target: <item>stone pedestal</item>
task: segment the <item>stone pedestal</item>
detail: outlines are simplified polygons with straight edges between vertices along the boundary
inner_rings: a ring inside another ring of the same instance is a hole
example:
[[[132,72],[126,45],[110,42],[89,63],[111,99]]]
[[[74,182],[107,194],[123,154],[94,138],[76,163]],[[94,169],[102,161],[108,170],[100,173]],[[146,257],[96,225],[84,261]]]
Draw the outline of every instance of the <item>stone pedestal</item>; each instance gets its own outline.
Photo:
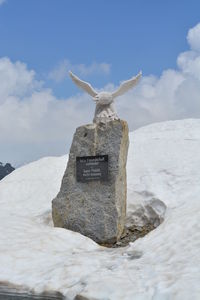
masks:
[[[54,226],[61,227],[75,231],[89,237],[100,244],[111,244],[117,242],[123,232],[126,213],[126,196],[127,192],[126,181],[126,166],[128,147],[129,143],[128,136],[128,127],[126,122],[122,120],[116,120],[103,124],[91,124],[82,126],[76,129],[70,151],[68,163],[63,178],[60,191],[57,196],[52,202],[52,213]],[[76,157],[93,156],[97,155],[108,155],[108,177],[106,181],[96,180],[85,182],[78,182],[76,174]]]

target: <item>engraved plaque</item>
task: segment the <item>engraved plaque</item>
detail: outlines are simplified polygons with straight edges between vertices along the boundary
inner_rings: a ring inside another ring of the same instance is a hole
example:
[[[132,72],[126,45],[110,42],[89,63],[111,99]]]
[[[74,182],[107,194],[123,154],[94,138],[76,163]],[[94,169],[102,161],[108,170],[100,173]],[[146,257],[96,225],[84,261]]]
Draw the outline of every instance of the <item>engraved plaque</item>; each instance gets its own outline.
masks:
[[[86,182],[95,180],[99,180],[104,181],[108,180],[108,155],[100,155],[98,156],[92,156],[76,157],[76,177],[78,182]]]

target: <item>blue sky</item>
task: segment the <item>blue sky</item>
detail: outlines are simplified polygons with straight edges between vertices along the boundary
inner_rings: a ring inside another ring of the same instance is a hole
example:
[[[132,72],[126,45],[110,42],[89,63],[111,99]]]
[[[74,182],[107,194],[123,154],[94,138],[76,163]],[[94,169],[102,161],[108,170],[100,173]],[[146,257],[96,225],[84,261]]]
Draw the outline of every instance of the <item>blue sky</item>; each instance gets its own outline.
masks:
[[[0,0],[0,139],[1,143],[0,152],[0,161],[4,162],[8,161],[17,166],[47,155],[61,155],[69,151],[73,133],[76,127],[92,121],[95,107],[89,96],[77,89],[68,76],[69,69],[85,80],[91,82],[95,88],[112,90],[118,85],[120,81],[128,79],[142,69],[143,77],[138,86],[122,97],[116,100],[116,106],[119,116],[128,122],[130,130],[155,122],[187,118],[200,118],[200,0],[194,0],[139,0],[100,0]]]
[[[177,54],[187,48],[186,37],[188,28],[192,27],[199,21],[200,1],[170,0],[166,1],[156,0],[142,0],[138,1],[132,0],[103,0],[99,1],[83,0],[7,0],[0,8],[0,57],[7,56],[13,61],[19,60],[25,62],[30,69],[34,69],[37,73],[37,78],[44,80],[46,85],[52,87],[55,94],[61,97],[69,96],[75,92],[72,83],[68,80],[56,84],[46,78],[47,74],[61,62],[67,58],[73,64],[84,64],[89,65],[95,62],[99,63],[105,62],[111,65],[110,73],[105,76],[85,76],[92,80],[99,87],[111,81],[117,84],[120,80],[128,78],[141,69],[144,75],[154,74],[159,76],[163,69],[176,67]]]

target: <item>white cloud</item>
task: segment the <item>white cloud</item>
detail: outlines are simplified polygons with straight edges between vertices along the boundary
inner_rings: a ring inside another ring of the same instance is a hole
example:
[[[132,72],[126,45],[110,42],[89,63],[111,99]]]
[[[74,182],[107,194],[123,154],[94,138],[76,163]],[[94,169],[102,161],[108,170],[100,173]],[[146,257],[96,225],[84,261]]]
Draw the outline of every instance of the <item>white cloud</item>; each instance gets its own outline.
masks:
[[[67,145],[69,145],[72,134],[77,125],[88,122],[93,113],[94,106],[87,95],[77,96],[67,99],[58,99],[53,95],[51,90],[42,88],[42,84],[36,80],[34,71],[28,70],[25,64],[20,62],[13,63],[7,58],[2,58],[0,61],[0,137],[1,144],[0,151],[0,161],[9,161],[17,165],[45,155],[57,155],[68,151]]]
[[[131,129],[153,122],[163,121],[172,119],[193,118],[200,118],[200,24],[197,24],[195,27],[189,30],[187,38],[191,49],[188,51],[180,54],[177,59],[178,70],[164,70],[160,78],[157,78],[152,76],[144,77],[139,85],[133,90],[119,99],[117,105],[120,115],[128,120]]]
[[[56,82],[60,82],[65,79],[68,75],[68,71],[71,70],[83,76],[85,76],[93,74],[104,74],[106,75],[110,73],[110,65],[106,63],[97,63],[95,62],[90,65],[81,64],[77,64],[75,65],[71,64],[69,60],[65,59],[56,66],[53,70],[49,72],[49,78],[56,81]]]
[[[195,26],[196,27],[191,28],[188,32],[187,39],[190,46],[192,50],[199,51],[200,51],[200,23]]]
[[[0,102],[10,96],[18,96],[20,97],[25,95],[28,93],[30,93],[41,86],[41,83],[36,81],[35,78],[35,72],[32,70],[27,70],[26,65],[23,63],[19,62],[13,63],[6,57],[0,59],[0,84],[1,82],[0,89]]]
[[[7,1],[5,0],[0,0],[0,5],[1,5]]]
[[[68,152],[72,137],[76,127],[82,124],[88,123],[92,121],[95,107],[89,96],[83,93],[67,99],[57,99],[53,94],[51,89],[43,89],[41,82],[36,81],[34,71],[27,69],[26,65],[20,62],[13,63],[7,58],[1,58],[0,63],[0,139],[1,143],[0,152],[0,161],[4,162],[9,161],[16,164],[26,162],[47,155],[58,155]],[[192,118],[200,118],[200,49],[199,51],[194,41],[199,39],[198,31],[199,25],[189,31],[191,50],[180,54],[177,59],[177,70],[165,70],[160,77],[150,76],[143,77],[139,85],[120,98],[116,99],[116,106],[120,117],[128,121],[130,130],[152,122],[162,121],[171,119]],[[115,88],[113,84],[108,84],[104,89],[111,90]]]
[[[87,66],[84,64],[77,65],[71,68],[77,69],[80,73],[82,75],[86,75],[84,76],[90,75],[95,73],[99,73],[106,74],[106,75],[110,73],[110,64],[104,63],[97,63],[95,62],[88,66]]]
[[[56,66],[53,70],[49,72],[49,76],[48,74],[49,79],[51,79],[57,82],[61,82],[62,81],[68,76],[68,72],[71,68],[70,62],[67,60],[65,60],[63,61]]]

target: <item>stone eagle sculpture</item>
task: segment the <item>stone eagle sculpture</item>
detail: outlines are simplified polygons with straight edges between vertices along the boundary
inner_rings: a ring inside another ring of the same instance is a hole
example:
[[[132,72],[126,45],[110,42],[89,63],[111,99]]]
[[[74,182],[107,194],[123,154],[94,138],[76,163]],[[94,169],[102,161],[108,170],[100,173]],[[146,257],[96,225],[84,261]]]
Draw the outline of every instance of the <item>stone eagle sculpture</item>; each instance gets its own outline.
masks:
[[[88,94],[92,96],[92,98],[96,104],[95,115],[93,121],[95,123],[105,123],[110,121],[119,119],[115,110],[113,104],[115,98],[122,95],[137,84],[139,80],[142,75],[141,71],[134,77],[126,81],[122,82],[117,90],[113,92],[99,92],[99,93],[88,83],[80,79],[76,76],[70,71],[69,70],[69,74],[74,83],[80,88],[87,92]]]

